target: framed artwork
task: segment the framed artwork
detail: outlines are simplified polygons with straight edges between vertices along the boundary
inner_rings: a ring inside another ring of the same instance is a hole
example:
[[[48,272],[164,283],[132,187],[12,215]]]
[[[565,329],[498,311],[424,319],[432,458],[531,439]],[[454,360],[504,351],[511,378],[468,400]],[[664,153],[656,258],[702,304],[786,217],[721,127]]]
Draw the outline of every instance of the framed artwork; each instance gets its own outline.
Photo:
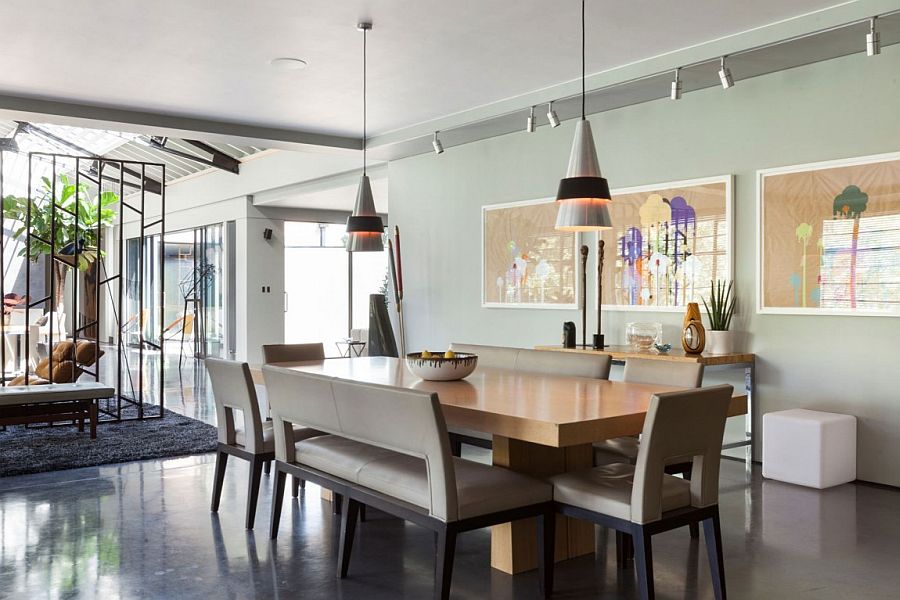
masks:
[[[758,171],[758,313],[831,315],[900,315],[900,153],[880,155],[762,170]]]
[[[555,230],[557,204],[553,198],[482,206],[482,307],[578,309],[579,275],[578,236],[574,233]]]
[[[714,280],[731,280],[733,270],[732,175],[723,175],[709,178],[680,181],[613,190],[609,208],[613,229],[601,232],[604,243],[603,286],[603,309],[628,311],[683,312],[689,302],[703,303],[701,298],[708,297]],[[597,251],[596,245],[591,251],[592,255]]]

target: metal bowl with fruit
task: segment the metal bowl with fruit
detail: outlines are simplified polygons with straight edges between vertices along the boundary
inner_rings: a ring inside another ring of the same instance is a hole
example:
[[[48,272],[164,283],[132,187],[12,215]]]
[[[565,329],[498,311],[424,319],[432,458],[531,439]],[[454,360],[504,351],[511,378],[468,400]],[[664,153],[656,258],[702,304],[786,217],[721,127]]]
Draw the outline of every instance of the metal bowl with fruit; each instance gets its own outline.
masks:
[[[425,350],[421,352],[407,354],[406,359],[408,367],[412,373],[424,380],[433,381],[450,381],[463,379],[473,372],[477,364],[477,355],[449,350],[445,352],[430,352]]]

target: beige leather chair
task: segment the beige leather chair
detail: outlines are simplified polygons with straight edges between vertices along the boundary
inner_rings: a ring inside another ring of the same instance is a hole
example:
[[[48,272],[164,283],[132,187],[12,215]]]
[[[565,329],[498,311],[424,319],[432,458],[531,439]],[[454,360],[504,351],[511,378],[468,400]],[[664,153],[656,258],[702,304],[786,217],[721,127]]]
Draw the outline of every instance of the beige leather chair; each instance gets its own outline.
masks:
[[[624,382],[665,385],[687,388],[698,388],[702,384],[704,365],[696,362],[682,362],[647,359],[631,359],[626,360],[623,376]],[[634,464],[637,458],[639,445],[639,436],[627,436],[594,443],[594,466],[623,462]]]
[[[286,474],[295,474],[343,495],[339,575],[346,577],[359,506],[366,504],[433,530],[437,537],[435,598],[448,598],[457,536],[461,532],[540,515],[538,540],[539,564],[543,575],[551,571],[543,559],[550,554],[555,542],[550,487],[545,482],[502,468],[452,458],[445,423],[438,394],[341,380],[267,365],[263,369],[270,396],[276,434],[275,492],[273,500],[271,537],[277,537]],[[299,439],[292,433],[298,423],[332,434],[315,438]]]
[[[726,418],[733,390],[729,384],[699,389],[659,394],[652,397],[645,421],[636,465],[612,464],[578,472],[560,474],[551,478],[557,510],[567,516],[588,520],[614,529],[633,540],[641,599],[654,598],[651,539],[653,535],[692,523],[702,522],[716,599],[725,599],[725,581],[718,504],[720,454]],[[691,459],[693,472],[689,481],[668,474],[664,471],[669,463],[687,458]]]
[[[206,358],[206,365],[212,385],[217,416],[218,430],[218,441],[215,478],[211,506],[212,513],[218,510],[228,456],[235,456],[250,461],[250,476],[245,527],[253,530],[260,481],[264,463],[274,460],[275,448],[272,422],[262,422],[260,415],[259,406],[249,367],[246,363],[210,358]],[[298,426],[292,434],[298,439],[314,436],[322,433]],[[243,426],[238,426],[235,421],[234,410],[242,412]],[[295,498],[299,488],[295,485],[294,492]]]
[[[462,344],[453,342],[450,348],[455,351],[478,355],[478,365],[482,367],[515,370],[524,372],[599,379],[608,379],[611,365],[611,356],[607,354],[583,354],[470,344]],[[451,427],[449,431],[453,456],[461,457],[461,445],[466,444],[487,449],[492,449],[492,435],[480,431],[455,427]]]
[[[275,344],[263,345],[264,362],[267,364],[271,363],[290,362],[298,362],[312,360],[321,360],[325,358],[324,347],[322,343],[305,343],[303,344]]]

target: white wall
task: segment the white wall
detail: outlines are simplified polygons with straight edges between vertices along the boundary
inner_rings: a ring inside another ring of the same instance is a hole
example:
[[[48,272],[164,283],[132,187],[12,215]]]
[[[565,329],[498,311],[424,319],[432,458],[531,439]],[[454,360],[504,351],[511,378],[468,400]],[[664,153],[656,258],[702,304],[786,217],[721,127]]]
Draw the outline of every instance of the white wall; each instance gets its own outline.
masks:
[[[731,173],[735,174],[736,279],[740,313],[734,328],[744,332],[743,348],[757,353],[760,412],[803,406],[853,414],[859,417],[858,470],[859,479],[900,486],[900,461],[895,460],[900,443],[900,379],[895,368],[900,319],[884,317],[826,317],[755,315],[756,169],[900,150],[900,46],[890,46],[871,60],[861,54],[743,81],[727,92],[717,88],[687,94],[678,103],[665,99],[604,113],[591,118],[601,165],[612,187],[624,187]],[[482,205],[554,196],[559,179],[564,175],[572,138],[574,121],[555,129],[544,127],[533,134],[518,133],[449,149],[440,156],[429,154],[393,162],[389,165],[391,225],[398,224],[403,232],[405,301],[409,349],[445,347],[451,341],[527,346],[559,342],[563,320],[581,321],[576,311],[480,308],[481,212]],[[625,322],[648,319],[646,314],[605,312],[604,327],[609,343],[622,343]],[[659,314],[668,341],[676,342],[681,314]]]

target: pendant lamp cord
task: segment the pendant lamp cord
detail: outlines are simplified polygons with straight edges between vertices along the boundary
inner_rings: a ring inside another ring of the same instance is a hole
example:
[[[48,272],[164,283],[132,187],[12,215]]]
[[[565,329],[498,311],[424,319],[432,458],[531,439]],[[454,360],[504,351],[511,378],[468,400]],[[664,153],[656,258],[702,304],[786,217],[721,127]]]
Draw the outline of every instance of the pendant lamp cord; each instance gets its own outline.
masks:
[[[363,29],[364,38],[363,51],[363,68],[364,66],[363,75],[363,175],[366,175],[366,160],[367,138],[367,104],[366,100],[367,90],[367,29]]]
[[[582,11],[581,15],[582,35],[582,103],[582,120],[585,120],[585,66],[585,56],[586,52],[585,39],[585,0],[582,0]]]

